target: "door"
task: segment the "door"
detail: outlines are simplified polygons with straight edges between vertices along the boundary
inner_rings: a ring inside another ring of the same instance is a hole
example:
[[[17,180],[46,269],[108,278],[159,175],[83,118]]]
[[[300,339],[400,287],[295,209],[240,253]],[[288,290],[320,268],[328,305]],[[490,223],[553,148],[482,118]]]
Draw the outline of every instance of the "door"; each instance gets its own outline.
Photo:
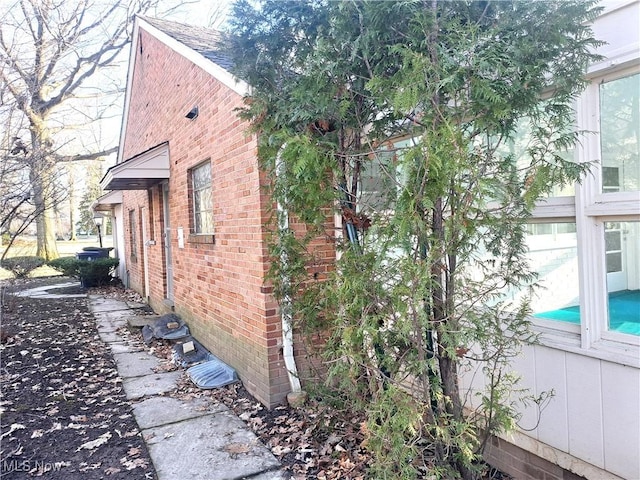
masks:
[[[144,296],[148,303],[149,300],[150,293],[149,280],[149,245],[148,230],[149,232],[148,223],[148,213],[147,208],[143,206],[140,210],[142,231],[143,257],[143,264],[144,286]]]
[[[607,281],[607,292],[614,292],[627,289],[627,283],[625,263],[625,256],[626,252],[624,247],[627,232],[623,228],[624,223],[618,222],[605,222],[605,238]]]
[[[173,278],[172,257],[171,236],[172,238],[170,220],[169,197],[169,186],[168,182],[164,182],[162,188],[163,218],[164,223],[163,242],[165,253],[165,285],[166,283],[165,300],[173,306]]]

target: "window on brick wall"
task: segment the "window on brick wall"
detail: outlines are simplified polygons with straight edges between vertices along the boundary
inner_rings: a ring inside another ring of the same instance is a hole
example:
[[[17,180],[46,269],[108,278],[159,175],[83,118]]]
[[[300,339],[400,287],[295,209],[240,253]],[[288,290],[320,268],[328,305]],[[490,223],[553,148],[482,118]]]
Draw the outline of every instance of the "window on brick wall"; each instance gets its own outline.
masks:
[[[190,170],[190,174],[192,198],[192,210],[193,214],[192,223],[192,233],[199,235],[213,234],[214,227],[213,222],[212,178],[211,171],[211,163],[208,161]]]
[[[137,262],[137,256],[138,246],[137,239],[136,210],[129,210],[128,218],[129,222],[129,233],[130,253],[130,257],[133,262]]]

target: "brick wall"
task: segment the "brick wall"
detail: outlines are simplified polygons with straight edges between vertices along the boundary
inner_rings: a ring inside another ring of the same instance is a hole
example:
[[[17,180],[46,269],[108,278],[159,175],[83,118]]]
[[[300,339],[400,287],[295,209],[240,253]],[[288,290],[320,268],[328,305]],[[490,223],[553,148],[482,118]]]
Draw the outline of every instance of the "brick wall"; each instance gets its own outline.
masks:
[[[484,457],[487,462],[499,470],[511,476],[516,480],[584,480],[584,477],[577,475],[534,454],[518,447],[498,437],[492,437],[485,451]]]
[[[241,97],[141,29],[139,47],[136,53],[123,158],[127,159],[168,141],[171,173],[169,182],[170,238],[173,260],[174,307],[165,304],[166,288],[162,186],[156,186],[148,191],[126,191],[124,197],[126,251],[130,249],[128,210],[136,210],[139,234],[137,262],[129,262],[131,252],[127,251],[130,287],[142,292],[144,288],[144,257],[142,249],[142,221],[147,221],[148,238],[157,242],[148,248],[149,304],[159,313],[175,310],[188,324],[195,337],[213,353],[236,369],[248,390],[269,407],[282,400],[290,389],[281,352],[281,326],[277,305],[264,281],[269,261],[263,226],[267,221],[267,198],[260,186],[268,180],[258,167],[255,138],[249,136],[234,110],[242,106]],[[190,243],[188,238],[193,221],[189,216],[188,170],[205,161],[210,161],[212,166],[215,239],[213,244]],[[184,229],[185,246],[179,249],[176,230],[179,226]],[[197,104],[200,115],[192,121],[184,117]]]

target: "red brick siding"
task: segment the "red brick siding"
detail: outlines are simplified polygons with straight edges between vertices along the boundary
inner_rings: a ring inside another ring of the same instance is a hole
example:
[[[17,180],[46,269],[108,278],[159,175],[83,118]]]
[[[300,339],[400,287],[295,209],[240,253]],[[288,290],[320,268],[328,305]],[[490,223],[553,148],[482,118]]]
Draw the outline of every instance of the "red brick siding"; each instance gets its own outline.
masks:
[[[491,465],[503,472],[511,476],[516,480],[579,480],[584,478],[561,467],[516,446],[503,439],[496,437],[491,437],[484,454],[485,460]]]
[[[248,389],[265,404],[272,405],[282,400],[288,391],[289,386],[281,355],[281,328],[277,305],[264,287],[268,256],[263,226],[268,219],[266,197],[259,187],[268,180],[258,167],[255,138],[246,134],[246,125],[239,120],[235,109],[242,106],[241,97],[142,30],[140,41],[142,51],[136,52],[123,158],[127,159],[168,141],[171,173],[169,182],[171,238],[175,312],[185,319],[195,337],[216,355],[236,369]],[[162,192],[160,185],[148,191],[126,191],[124,197],[125,212],[132,208],[148,207],[148,238],[157,242],[147,250],[150,279],[149,302],[157,312],[167,312],[171,308],[163,303],[166,288]],[[187,242],[192,222],[189,212],[188,175],[189,169],[210,159],[212,167],[215,244],[197,244]],[[128,264],[130,286],[142,293],[144,281],[141,226],[140,228],[138,262]],[[194,120],[185,119],[186,113],[197,104],[200,115]],[[184,228],[185,246],[178,249],[177,227]],[[125,218],[125,239],[129,238],[129,221]]]

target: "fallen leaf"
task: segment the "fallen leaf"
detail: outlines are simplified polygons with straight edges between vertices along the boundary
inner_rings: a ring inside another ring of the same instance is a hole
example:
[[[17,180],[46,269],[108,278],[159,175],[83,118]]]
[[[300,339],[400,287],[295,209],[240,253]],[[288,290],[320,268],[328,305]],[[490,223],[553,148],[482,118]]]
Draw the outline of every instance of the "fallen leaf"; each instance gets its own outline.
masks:
[[[85,443],[80,446],[76,451],[80,451],[82,449],[87,449],[89,450],[94,449],[108,442],[112,435],[109,431],[100,436],[96,439]]]
[[[11,424],[10,429],[8,432],[6,432],[0,436],[0,438],[4,438],[4,437],[13,433],[14,431],[27,428],[25,426],[25,425],[14,423],[15,424]]]
[[[130,460],[125,457],[123,457],[120,461],[120,462],[127,470],[131,470],[140,467],[146,467],[147,463],[145,459],[139,458],[134,459]]]
[[[223,450],[232,456],[249,453],[251,449],[249,445],[241,443],[232,443],[225,446]]]

